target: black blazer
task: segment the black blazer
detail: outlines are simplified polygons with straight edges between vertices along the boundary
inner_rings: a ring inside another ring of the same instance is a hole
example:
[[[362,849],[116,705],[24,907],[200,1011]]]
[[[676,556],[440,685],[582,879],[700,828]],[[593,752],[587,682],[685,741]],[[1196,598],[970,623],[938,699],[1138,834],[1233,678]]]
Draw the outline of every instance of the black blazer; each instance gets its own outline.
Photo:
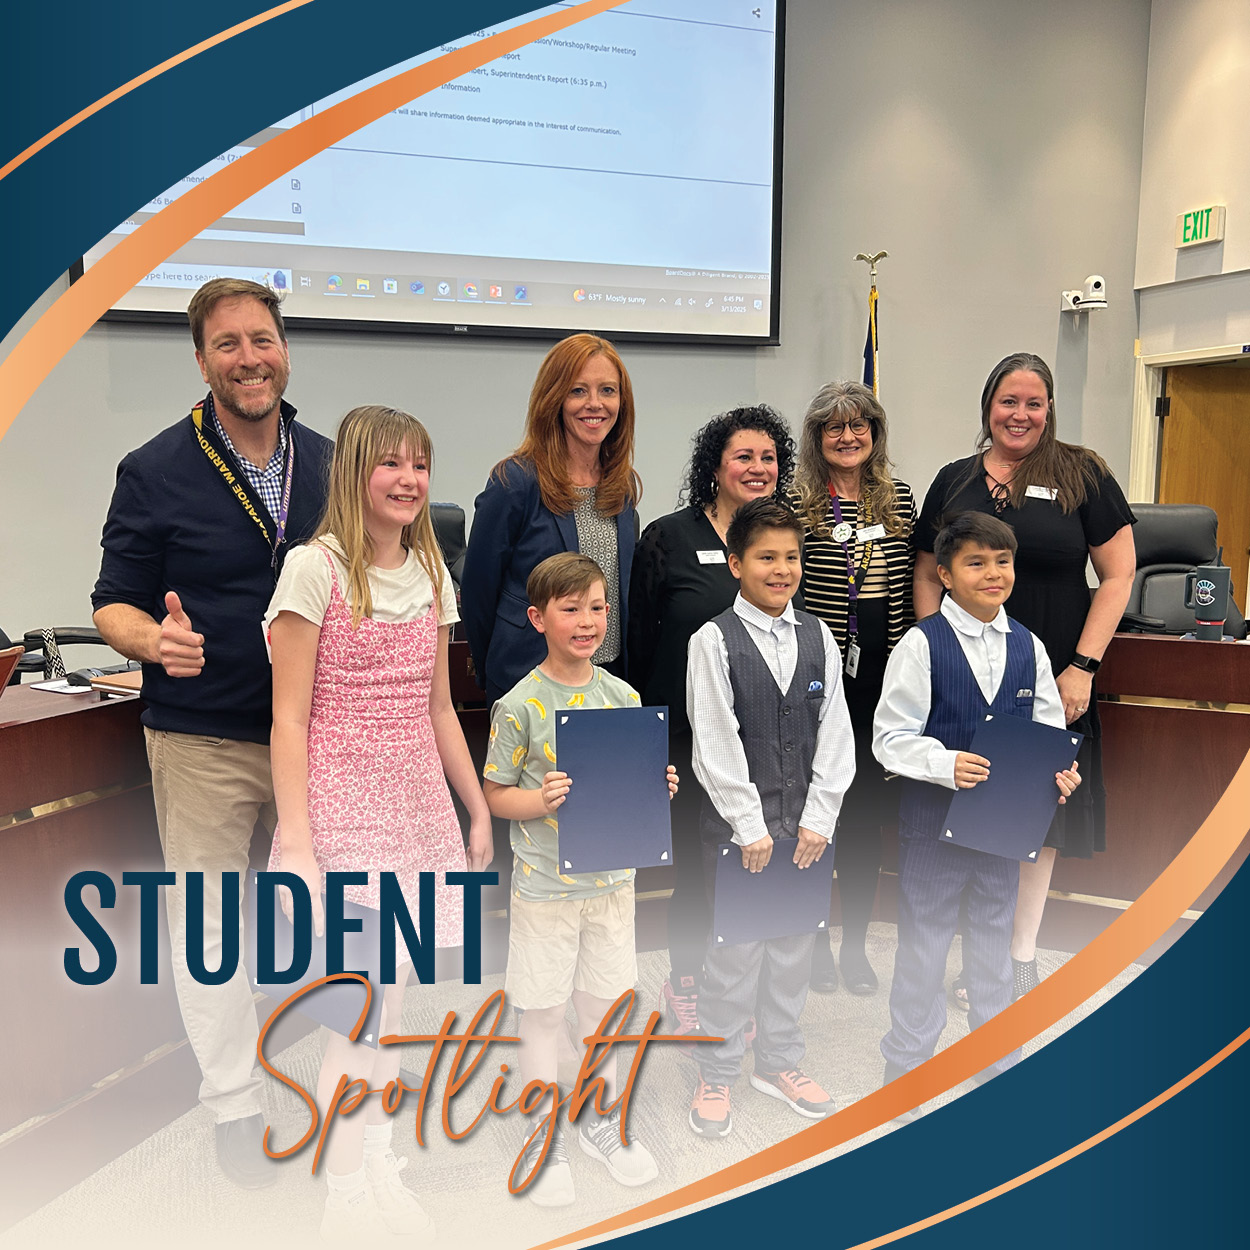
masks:
[[[526,584],[531,571],[545,558],[562,551],[579,551],[574,513],[554,514],[543,504],[534,467],[530,461],[506,461],[506,480],[497,466],[475,503],[475,512],[464,565],[461,589],[461,612],[479,683],[493,703],[546,657],[546,647],[541,635],[528,622]],[[628,502],[616,519],[619,584],[608,597],[621,621],[622,657],[625,653],[628,587],[635,543],[635,509]]]

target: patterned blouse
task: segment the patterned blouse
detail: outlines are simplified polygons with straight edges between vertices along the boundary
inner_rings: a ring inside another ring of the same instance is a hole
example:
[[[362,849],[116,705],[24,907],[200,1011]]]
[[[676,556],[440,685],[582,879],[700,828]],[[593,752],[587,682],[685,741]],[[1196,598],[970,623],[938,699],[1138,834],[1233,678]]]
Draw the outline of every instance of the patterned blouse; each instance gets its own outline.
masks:
[[[604,574],[609,610],[604,641],[591,658],[593,663],[600,665],[616,660],[621,655],[621,605],[613,600],[619,585],[619,578],[616,517],[604,517],[596,507],[597,487],[574,487],[579,500],[573,511],[577,532],[579,552],[594,560]]]

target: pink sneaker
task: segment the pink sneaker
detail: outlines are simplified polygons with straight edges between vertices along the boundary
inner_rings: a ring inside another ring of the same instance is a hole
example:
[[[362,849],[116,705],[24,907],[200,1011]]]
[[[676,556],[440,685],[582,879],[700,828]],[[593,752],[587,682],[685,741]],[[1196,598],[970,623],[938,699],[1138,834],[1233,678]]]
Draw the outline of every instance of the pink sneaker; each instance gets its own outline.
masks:
[[[750,1083],[753,1088],[787,1104],[799,1115],[809,1119],[818,1120],[826,1118],[834,1113],[836,1106],[829,1094],[813,1080],[800,1070],[794,1069],[779,1073],[767,1073],[757,1070],[750,1077]]]
[[[703,1034],[697,1015],[698,994],[692,978],[682,978],[682,992],[675,991],[667,977],[662,983],[658,1007],[668,1033],[693,1039]],[[689,1058],[694,1054],[693,1041],[677,1044],[678,1051]]]

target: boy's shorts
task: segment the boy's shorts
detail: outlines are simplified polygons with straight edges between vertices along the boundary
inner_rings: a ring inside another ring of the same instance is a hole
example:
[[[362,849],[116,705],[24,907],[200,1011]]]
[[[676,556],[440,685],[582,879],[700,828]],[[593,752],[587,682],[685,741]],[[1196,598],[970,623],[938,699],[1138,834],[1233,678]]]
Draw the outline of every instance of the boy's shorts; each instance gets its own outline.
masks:
[[[622,993],[634,987],[637,977],[634,925],[635,903],[634,881],[630,880],[611,892],[585,898],[532,901],[514,895],[511,901],[511,927],[505,988],[512,1005],[523,1010],[537,1010],[564,1004],[575,989],[605,1000],[614,1000]]]

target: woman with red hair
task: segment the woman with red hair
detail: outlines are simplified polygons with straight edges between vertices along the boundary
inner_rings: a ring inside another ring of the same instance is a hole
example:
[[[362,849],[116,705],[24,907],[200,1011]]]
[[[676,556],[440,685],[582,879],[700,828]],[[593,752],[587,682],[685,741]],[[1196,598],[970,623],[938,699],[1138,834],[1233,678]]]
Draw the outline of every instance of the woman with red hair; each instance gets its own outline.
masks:
[[[635,410],[630,378],[614,347],[602,338],[581,332],[559,342],[545,357],[531,392],[523,441],[513,454],[495,466],[478,499],[462,577],[462,613],[479,683],[492,704],[544,658],[543,638],[528,624],[526,582],[532,569],[545,558],[562,551],[578,551],[594,559],[604,571],[609,609],[607,635],[593,662],[623,676],[627,593],[635,541],[635,509],[642,487],[633,465]]]

